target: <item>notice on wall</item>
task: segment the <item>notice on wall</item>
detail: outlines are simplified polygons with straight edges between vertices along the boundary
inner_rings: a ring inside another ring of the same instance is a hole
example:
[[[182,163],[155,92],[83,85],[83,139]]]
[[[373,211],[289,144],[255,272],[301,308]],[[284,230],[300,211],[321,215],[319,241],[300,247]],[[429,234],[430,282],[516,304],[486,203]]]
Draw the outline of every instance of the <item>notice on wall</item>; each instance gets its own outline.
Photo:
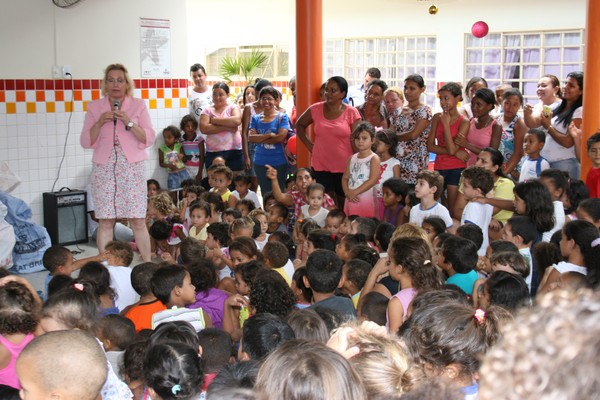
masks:
[[[140,18],[140,47],[141,53],[140,57],[141,63],[141,77],[145,78],[156,77],[171,77],[171,51],[170,28],[170,20],[162,19],[158,19]]]

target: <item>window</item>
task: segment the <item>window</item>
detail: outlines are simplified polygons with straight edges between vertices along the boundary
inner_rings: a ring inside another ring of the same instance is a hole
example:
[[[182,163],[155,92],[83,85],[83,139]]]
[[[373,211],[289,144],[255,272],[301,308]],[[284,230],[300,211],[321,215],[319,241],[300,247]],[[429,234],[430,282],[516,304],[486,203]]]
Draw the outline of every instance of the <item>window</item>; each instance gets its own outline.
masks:
[[[383,80],[390,86],[403,86],[404,77],[416,73],[423,77],[427,86],[426,97],[426,103],[433,106],[435,102],[436,90],[436,37],[430,36],[410,37],[375,38],[353,39],[325,39],[323,46],[323,77],[325,78],[336,75],[344,76],[351,85],[362,84],[366,70],[370,67],[378,67],[381,71]]]
[[[240,46],[236,47],[220,48],[206,55],[206,68],[208,73],[211,77],[215,77],[219,76],[219,66],[224,56],[239,57],[251,54],[253,50],[257,50],[266,55],[268,59],[266,67],[262,69],[257,69],[251,73],[253,77],[261,77],[271,80],[280,80],[287,81],[289,78],[289,51],[287,45],[258,45],[254,46]]]
[[[465,35],[465,75],[466,81],[475,76],[484,76],[492,89],[501,83],[507,83],[521,90],[526,100],[537,101],[536,91],[539,78],[546,74],[554,74],[562,81],[570,71],[583,70],[583,31],[579,30],[572,31],[560,31],[513,33],[491,33],[483,38],[476,38],[470,34]]]

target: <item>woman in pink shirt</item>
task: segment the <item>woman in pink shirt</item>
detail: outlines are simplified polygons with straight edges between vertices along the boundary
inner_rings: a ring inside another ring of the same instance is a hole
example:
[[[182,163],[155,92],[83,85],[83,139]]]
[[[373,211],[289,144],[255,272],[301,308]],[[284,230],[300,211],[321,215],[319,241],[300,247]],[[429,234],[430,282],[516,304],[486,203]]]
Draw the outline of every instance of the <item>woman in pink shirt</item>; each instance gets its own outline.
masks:
[[[98,251],[103,252],[106,244],[112,240],[114,227],[117,219],[128,219],[138,248],[144,261],[151,261],[149,236],[145,222],[147,199],[147,190],[144,161],[148,158],[146,149],[154,144],[155,134],[144,100],[132,98],[134,86],[126,68],[120,64],[111,64],[105,70],[102,86],[102,92],[105,97],[88,103],[84,125],[80,138],[81,147],[93,149],[91,182],[92,198],[95,205],[95,214],[99,221],[97,240]]]
[[[207,136],[205,142],[206,147],[205,166],[208,168],[216,157],[222,157],[225,161],[227,166],[236,174],[244,170],[244,157],[242,149],[242,138],[238,128],[241,123],[241,112],[237,104],[228,104],[229,93],[229,89],[228,85],[222,82],[217,82],[213,87],[212,91],[213,95],[213,105],[204,109],[201,114],[199,123],[200,131]]]
[[[316,181],[324,185],[327,192],[337,197],[338,207],[343,208],[344,194],[341,182],[347,160],[354,153],[351,144],[350,137],[351,133],[361,119],[359,112],[353,107],[344,104],[343,99],[347,96],[348,84],[343,77],[335,76],[326,81],[325,96],[325,101],[314,104],[299,117],[296,126],[296,133],[312,154],[311,165],[314,169]],[[314,127],[314,142],[309,139],[306,133],[306,128],[312,123]]]

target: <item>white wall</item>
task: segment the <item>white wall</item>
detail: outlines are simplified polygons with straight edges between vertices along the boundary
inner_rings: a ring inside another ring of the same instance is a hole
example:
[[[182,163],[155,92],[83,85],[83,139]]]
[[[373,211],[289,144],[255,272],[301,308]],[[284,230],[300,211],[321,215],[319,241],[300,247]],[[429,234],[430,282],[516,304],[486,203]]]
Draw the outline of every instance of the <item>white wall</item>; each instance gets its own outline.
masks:
[[[0,79],[51,79],[51,65],[71,65],[74,79],[99,79],[105,66],[116,61],[125,63],[134,78],[140,78],[139,56],[140,52],[139,17],[171,20],[171,67],[174,78],[187,78],[189,64],[205,61],[205,54],[219,47],[268,43],[287,43],[292,54],[295,48],[295,0],[85,0],[72,9],[58,9],[48,0],[0,0]],[[463,46],[464,36],[476,20],[485,20],[493,31],[526,31],[583,28],[585,23],[585,0],[506,0],[502,1],[460,0],[436,0],[439,12],[435,17],[428,14],[429,1],[405,0],[323,0],[324,38],[380,37],[406,35],[436,35],[438,39],[437,53],[438,81],[463,80]],[[76,108],[70,125],[65,111],[27,113],[24,103],[17,107],[17,113],[8,115],[6,105],[0,101],[0,160],[8,161],[11,168],[24,180],[13,194],[31,204],[36,222],[42,222],[41,193],[50,190],[56,176],[67,132],[66,158],[56,187],[84,188],[91,168],[91,153],[80,148],[78,139],[84,116],[83,110]],[[176,107],[169,109],[160,106],[150,112],[157,132],[168,124],[177,123],[186,110]],[[152,148],[146,174],[164,179],[164,174],[157,166],[156,148]],[[295,74],[295,58],[291,55],[290,74]],[[6,91],[6,101],[14,101],[15,93]]]

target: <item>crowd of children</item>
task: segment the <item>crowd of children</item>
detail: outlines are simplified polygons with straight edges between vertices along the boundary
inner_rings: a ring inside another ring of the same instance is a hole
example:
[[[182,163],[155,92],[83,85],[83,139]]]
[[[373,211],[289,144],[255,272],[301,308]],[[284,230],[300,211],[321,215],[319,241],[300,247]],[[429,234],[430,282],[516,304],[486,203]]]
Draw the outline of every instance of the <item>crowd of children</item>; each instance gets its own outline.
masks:
[[[470,121],[458,110],[462,87],[450,81],[438,90],[442,112],[433,116],[427,148],[437,154],[435,168],[418,171],[414,186],[401,179],[400,165],[395,155],[399,140],[393,130],[376,130],[369,122],[358,123],[350,139],[356,152],[348,161],[341,181],[346,203],[337,205],[309,169],[299,168],[284,186],[279,171],[265,164],[259,180],[269,179],[272,191],[256,195],[254,179],[247,173],[235,175],[222,157],[215,157],[201,181],[204,154],[193,115],[163,130],[164,144],[160,148],[160,165],[168,170],[168,190],[162,190],[157,180],[149,180],[147,223],[155,261],[134,265],[135,243],[112,241],[100,255],[76,261],[66,247],[52,246],[42,260],[49,273],[42,302],[38,294],[22,277],[0,277],[0,390],[14,396],[21,389],[22,398],[109,399],[345,399],[494,398],[502,372],[494,361],[505,356],[502,346],[518,347],[519,329],[505,330],[507,324],[530,324],[537,306],[543,318],[551,319],[547,296],[560,296],[561,289],[600,288],[600,199],[594,198],[599,174],[593,169],[587,186],[550,167],[540,153],[547,135],[539,129],[528,130],[518,112],[524,101],[517,89],[504,88],[500,94],[503,113],[494,118],[495,95],[489,88],[475,91],[469,108],[475,118]],[[588,140],[588,152],[595,168],[600,169],[600,132]],[[507,382],[536,368],[529,364],[527,369],[514,366],[514,376],[503,375]],[[583,289],[584,296],[598,308],[599,298]],[[582,349],[597,354],[597,347]]]

